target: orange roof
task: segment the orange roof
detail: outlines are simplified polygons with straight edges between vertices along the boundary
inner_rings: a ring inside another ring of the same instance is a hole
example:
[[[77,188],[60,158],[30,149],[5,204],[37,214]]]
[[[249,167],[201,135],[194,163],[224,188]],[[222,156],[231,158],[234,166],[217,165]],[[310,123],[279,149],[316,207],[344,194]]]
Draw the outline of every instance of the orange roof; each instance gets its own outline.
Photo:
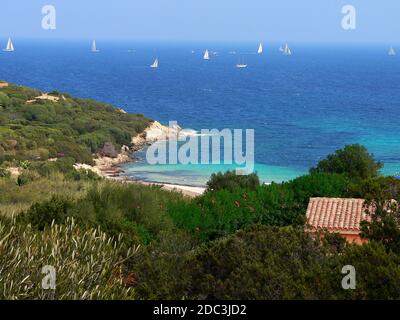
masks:
[[[370,221],[370,215],[366,214],[364,205],[365,199],[326,198],[311,198],[307,210],[307,224],[313,229],[326,229],[330,231],[342,233],[360,233],[360,222],[365,220]]]

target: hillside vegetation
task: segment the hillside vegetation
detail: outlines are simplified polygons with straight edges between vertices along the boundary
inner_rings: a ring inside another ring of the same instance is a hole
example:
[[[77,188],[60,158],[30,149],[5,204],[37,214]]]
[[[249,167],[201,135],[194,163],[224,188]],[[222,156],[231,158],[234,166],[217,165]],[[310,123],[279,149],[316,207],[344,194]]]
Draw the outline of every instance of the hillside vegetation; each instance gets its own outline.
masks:
[[[381,164],[363,147],[358,145],[348,146],[318,163],[308,174],[285,183],[261,185],[256,174],[238,177],[232,171],[211,176],[206,194],[194,199],[156,187],[104,180],[90,171],[73,169],[74,162],[91,163],[93,154],[106,143],[118,146],[130,143],[130,137],[144,129],[151,121],[142,116],[125,114],[107,105],[55,93],[58,101],[27,102],[42,94],[34,90],[11,85],[0,90],[0,298],[5,299],[400,299],[400,246],[400,180],[380,175]],[[362,223],[362,236],[370,242],[360,246],[348,244],[338,235],[321,232],[320,236],[314,237],[304,231],[306,210],[310,197],[349,197],[364,198],[376,204],[377,213],[371,221]],[[342,267],[351,264],[357,269],[357,286],[355,290],[344,290],[341,285],[343,277]],[[43,266],[53,266],[57,274],[56,290],[46,290],[41,287]],[[19,175],[10,174],[10,166],[18,167]]]
[[[131,138],[141,132],[150,124],[150,120],[139,114],[128,114],[109,105],[90,100],[78,99],[66,94],[55,92],[50,93],[49,97],[55,97],[58,101],[46,99],[34,99],[43,95],[37,90],[11,84],[7,87],[0,88],[0,164],[5,161],[15,160],[46,160],[50,158],[65,157],[72,157],[78,162],[92,164],[92,153],[96,153],[107,141],[113,143],[116,148],[131,144]]]

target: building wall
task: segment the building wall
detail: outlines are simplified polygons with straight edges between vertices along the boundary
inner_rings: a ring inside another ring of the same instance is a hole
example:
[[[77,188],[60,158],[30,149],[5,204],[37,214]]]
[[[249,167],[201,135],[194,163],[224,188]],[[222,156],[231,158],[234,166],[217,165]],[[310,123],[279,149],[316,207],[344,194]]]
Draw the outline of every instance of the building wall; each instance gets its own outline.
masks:
[[[347,234],[339,232],[336,233],[338,233],[343,237],[345,238],[348,243],[353,243],[357,245],[361,245],[366,243],[369,241],[361,238],[359,234]],[[315,231],[311,231],[312,234],[315,235]]]
[[[354,243],[358,245],[361,245],[368,242],[366,239],[362,239],[359,234],[340,234],[350,243]]]

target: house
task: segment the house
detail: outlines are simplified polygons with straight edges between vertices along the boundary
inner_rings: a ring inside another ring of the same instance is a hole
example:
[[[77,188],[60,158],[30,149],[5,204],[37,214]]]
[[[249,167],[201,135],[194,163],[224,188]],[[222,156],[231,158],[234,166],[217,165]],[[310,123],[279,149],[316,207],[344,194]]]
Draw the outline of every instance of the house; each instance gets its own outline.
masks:
[[[370,215],[366,213],[365,203],[364,199],[327,198],[326,198],[311,198],[307,210],[307,231],[312,232],[316,232],[321,230],[325,230],[329,232],[338,233],[344,237],[348,242],[352,243],[361,244],[366,242],[366,240],[360,237],[360,225],[361,221],[370,221],[371,219]]]

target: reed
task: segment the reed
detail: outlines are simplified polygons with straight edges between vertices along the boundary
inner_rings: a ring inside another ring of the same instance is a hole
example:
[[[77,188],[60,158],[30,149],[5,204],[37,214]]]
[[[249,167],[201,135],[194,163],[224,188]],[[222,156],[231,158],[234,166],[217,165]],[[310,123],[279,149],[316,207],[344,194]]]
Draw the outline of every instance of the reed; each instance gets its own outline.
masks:
[[[0,223],[0,299],[21,299],[62,300],[123,299],[134,299],[134,291],[124,285],[123,263],[137,253],[138,247],[132,247],[126,251],[121,243],[122,235],[117,239],[111,238],[99,229],[90,229],[85,231],[76,225],[73,218],[68,218],[66,223],[62,225],[53,224],[42,231],[35,230],[29,225],[19,225],[14,217],[11,219],[1,218]],[[41,273],[44,266],[53,266],[56,271],[56,289],[44,290],[41,282],[46,275]]]

